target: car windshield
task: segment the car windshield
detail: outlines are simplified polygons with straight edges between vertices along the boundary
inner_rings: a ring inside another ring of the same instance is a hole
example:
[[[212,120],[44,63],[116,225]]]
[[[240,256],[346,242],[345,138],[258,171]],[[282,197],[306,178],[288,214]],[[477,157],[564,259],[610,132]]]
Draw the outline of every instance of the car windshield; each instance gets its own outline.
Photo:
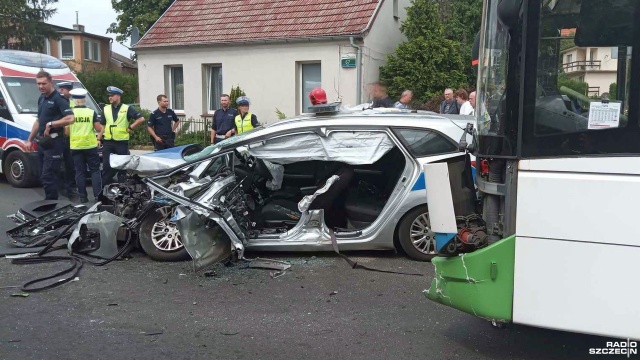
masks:
[[[31,113],[36,114],[38,109],[38,99],[40,95],[35,78],[6,77],[2,77],[2,80],[16,108],[19,113]],[[91,96],[87,97],[87,107],[99,112],[99,108]],[[74,88],[83,88],[82,84],[79,82],[74,82]],[[57,84],[64,80],[54,80],[54,84],[56,84],[56,92],[57,90]]]

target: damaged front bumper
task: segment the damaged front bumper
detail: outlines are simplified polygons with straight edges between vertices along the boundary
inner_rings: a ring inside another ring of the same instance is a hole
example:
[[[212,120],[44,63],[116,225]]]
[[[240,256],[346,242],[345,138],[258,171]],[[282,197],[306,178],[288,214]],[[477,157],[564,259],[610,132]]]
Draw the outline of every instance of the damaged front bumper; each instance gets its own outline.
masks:
[[[429,289],[424,291],[425,296],[429,299],[482,318],[496,322],[508,322],[512,320],[514,280],[515,235],[471,253],[460,254],[456,257],[436,257],[432,259],[435,270],[435,276]]]

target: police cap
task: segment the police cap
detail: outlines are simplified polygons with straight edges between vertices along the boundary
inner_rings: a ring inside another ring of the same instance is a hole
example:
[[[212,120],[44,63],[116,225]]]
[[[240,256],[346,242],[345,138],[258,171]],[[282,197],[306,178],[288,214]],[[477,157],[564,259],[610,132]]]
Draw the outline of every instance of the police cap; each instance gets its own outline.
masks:
[[[62,81],[64,82],[60,82],[57,84],[58,88],[63,88],[69,90],[73,89],[73,83],[69,81]]]
[[[122,95],[124,91],[114,86],[108,86],[107,89],[108,95]]]
[[[88,92],[86,89],[78,88],[71,90],[70,93],[71,97],[75,99],[81,99],[85,98]]]
[[[248,105],[250,104],[250,100],[249,98],[245,96],[242,96],[237,99],[236,104],[240,106],[243,105]]]

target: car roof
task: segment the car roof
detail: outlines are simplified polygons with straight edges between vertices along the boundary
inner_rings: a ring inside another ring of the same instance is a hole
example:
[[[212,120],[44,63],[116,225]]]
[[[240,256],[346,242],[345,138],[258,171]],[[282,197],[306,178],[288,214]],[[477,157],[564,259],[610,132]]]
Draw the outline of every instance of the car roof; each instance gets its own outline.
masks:
[[[462,131],[466,126],[470,122],[475,124],[475,117],[466,115],[443,115],[425,111],[411,112],[386,111],[383,109],[379,110],[370,110],[350,112],[341,112],[326,114],[319,114],[305,113],[293,118],[285,119],[265,126],[265,130],[270,130],[276,132],[298,129],[302,127],[339,127],[343,126],[402,127],[432,129],[443,133],[450,137],[459,137]],[[456,141],[460,139],[455,138]]]

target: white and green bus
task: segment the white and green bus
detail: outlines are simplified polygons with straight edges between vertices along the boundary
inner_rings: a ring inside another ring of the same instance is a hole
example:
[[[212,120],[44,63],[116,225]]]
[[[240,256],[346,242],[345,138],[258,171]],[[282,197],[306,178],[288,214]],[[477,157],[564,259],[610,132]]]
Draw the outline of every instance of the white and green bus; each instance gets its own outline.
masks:
[[[640,269],[640,228],[635,226],[640,216],[640,56],[635,55],[640,47],[640,0],[485,0],[478,46],[477,122],[473,126],[474,141],[457,160],[424,165],[432,228],[435,233],[438,256],[433,259],[435,277],[425,295],[432,300],[491,321],[495,325],[513,323],[573,332],[640,340],[640,287],[636,282]],[[470,161],[468,152],[476,155],[476,183],[455,171]]]

